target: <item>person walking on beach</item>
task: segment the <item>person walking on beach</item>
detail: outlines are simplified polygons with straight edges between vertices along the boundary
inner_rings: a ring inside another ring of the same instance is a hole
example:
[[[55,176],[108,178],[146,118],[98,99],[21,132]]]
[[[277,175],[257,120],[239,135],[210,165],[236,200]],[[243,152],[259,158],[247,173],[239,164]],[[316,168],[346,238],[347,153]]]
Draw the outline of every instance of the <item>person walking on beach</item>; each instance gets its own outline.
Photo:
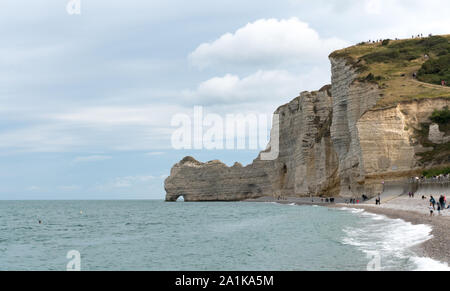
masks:
[[[378,194],[377,201],[377,205],[381,205],[381,196],[382,195]]]
[[[430,216],[431,218],[434,214],[434,207],[431,202],[429,208],[430,212]]]
[[[445,204],[444,197],[442,194],[439,199],[439,205],[440,207],[438,208],[445,209]]]
[[[436,201],[432,195],[430,199],[430,204],[432,205],[433,209],[434,211],[435,209],[435,207]]]

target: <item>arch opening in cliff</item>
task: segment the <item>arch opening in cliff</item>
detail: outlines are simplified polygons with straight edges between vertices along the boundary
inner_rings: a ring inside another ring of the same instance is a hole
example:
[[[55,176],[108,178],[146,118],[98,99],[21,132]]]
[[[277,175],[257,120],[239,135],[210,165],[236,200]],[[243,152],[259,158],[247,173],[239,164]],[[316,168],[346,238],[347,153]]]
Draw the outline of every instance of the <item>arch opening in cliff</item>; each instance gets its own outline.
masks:
[[[166,196],[166,201],[169,202],[184,202],[186,201],[185,196],[184,194],[180,194],[178,195],[171,195]]]

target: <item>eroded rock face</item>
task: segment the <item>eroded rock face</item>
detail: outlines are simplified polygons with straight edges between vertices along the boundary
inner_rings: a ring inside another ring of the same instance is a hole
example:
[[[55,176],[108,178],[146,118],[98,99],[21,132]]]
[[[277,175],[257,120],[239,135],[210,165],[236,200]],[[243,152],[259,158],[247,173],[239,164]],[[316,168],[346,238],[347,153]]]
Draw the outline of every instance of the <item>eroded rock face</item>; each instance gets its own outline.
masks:
[[[382,95],[375,83],[357,81],[357,71],[343,59],[331,58],[332,70],[332,86],[327,86],[316,92],[304,92],[288,104],[281,106],[275,113],[280,116],[279,157],[272,161],[263,161],[259,156],[251,165],[244,167],[239,164],[229,167],[219,161],[201,163],[190,157],[184,159],[173,167],[169,178],[165,181],[166,201],[175,201],[182,195],[186,201],[237,201],[265,196],[331,196],[360,197],[362,193],[373,197],[382,191],[382,182],[392,180],[407,178],[417,173],[422,167],[418,154],[427,152],[434,149],[422,146],[416,137],[417,131],[424,122],[430,124],[429,118],[434,110],[450,105],[449,99],[427,99],[402,103],[388,108],[373,109]],[[448,138],[431,126],[431,130],[428,137],[436,143],[441,142],[446,143]]]
[[[370,193],[382,192],[382,181],[392,179],[405,178],[414,175],[414,171],[421,166],[419,154],[433,149],[423,147],[418,141],[416,137],[416,131],[421,128],[421,124],[430,123],[429,118],[435,109],[440,109],[450,104],[450,100],[440,99],[429,99],[399,104],[393,107],[379,110],[371,110],[364,114],[357,123],[358,132],[361,150],[361,157],[364,164],[365,177],[364,182],[364,190]]]
[[[261,197],[264,194],[270,193],[272,189],[265,169],[269,165],[264,162],[257,160],[250,166],[244,167],[237,163],[232,167],[229,167],[219,161],[213,161],[206,163],[201,163],[190,157],[186,157],[172,168],[171,175],[165,182],[166,196],[166,201],[175,201],[182,195],[185,201],[237,201],[245,199]]]
[[[325,86],[322,90],[315,92],[304,92],[288,104],[280,107],[275,113],[279,115],[280,120],[279,157],[273,161],[263,161],[259,156],[251,165],[244,167],[239,164],[229,167],[218,161],[201,163],[190,157],[184,159],[173,167],[169,178],[165,181],[166,201],[175,201],[182,195],[186,201],[234,201],[265,196],[285,196],[294,194],[298,196],[310,195],[312,193],[319,195],[329,195],[331,188],[335,187],[338,161],[331,139],[330,129],[332,114],[332,102],[329,86]]]
[[[298,196],[319,195],[331,195],[331,190],[337,182],[336,177],[338,166],[338,158],[331,140],[330,128],[332,119],[332,102],[329,85],[316,92],[304,92],[297,98],[289,104],[279,108],[276,113],[280,115],[280,156],[274,163],[273,171],[269,172],[274,190],[269,194],[285,196],[294,195]]]
[[[357,123],[361,116],[371,108],[375,106],[378,100],[381,96],[377,84],[356,82],[357,74],[356,70],[343,59],[336,59],[330,58],[332,66],[332,85],[333,107],[333,120],[331,128],[332,141],[335,147],[339,157],[339,173],[340,187],[337,192],[343,196],[353,196],[357,193],[365,193],[364,185],[365,175],[365,169],[360,144],[360,137],[357,127]]]
[[[332,70],[333,122],[331,128],[332,141],[339,156],[339,170],[338,177],[340,188],[337,192],[340,196],[349,197],[358,197],[363,193],[369,196],[374,196],[383,191],[383,181],[404,179],[416,175],[422,166],[419,154],[433,149],[423,147],[417,139],[417,130],[421,128],[421,124],[430,123],[429,118],[434,110],[443,108],[449,105],[449,99],[426,99],[400,103],[392,107],[380,109],[373,109],[382,96],[377,84],[357,81],[357,71],[343,59],[331,59]],[[449,142],[439,135],[442,139],[443,143]]]

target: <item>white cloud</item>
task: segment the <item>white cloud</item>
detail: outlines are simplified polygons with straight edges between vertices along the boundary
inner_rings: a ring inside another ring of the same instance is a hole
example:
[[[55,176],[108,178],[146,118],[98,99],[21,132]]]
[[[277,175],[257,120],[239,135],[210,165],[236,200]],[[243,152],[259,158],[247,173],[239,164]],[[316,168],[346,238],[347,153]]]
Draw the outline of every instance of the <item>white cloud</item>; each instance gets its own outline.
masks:
[[[318,33],[307,24],[295,18],[281,20],[275,19],[261,19],[254,22],[250,23],[233,33],[227,33],[223,35],[218,39],[209,43],[203,43],[192,52],[189,57],[192,63],[199,67],[228,64],[248,65],[273,64],[291,62],[311,63],[318,59],[326,58],[333,50],[344,47],[348,44],[344,41],[336,38],[321,38]]]
[[[191,109],[175,105],[146,105],[139,106],[90,106],[70,108],[66,111],[52,112],[30,112],[26,109],[16,111],[5,117],[5,113],[0,117],[9,121],[16,116],[26,116],[31,118],[25,121],[19,127],[0,129],[0,149],[18,152],[101,152],[118,150],[123,151],[131,151],[135,150],[144,151],[161,150],[170,147],[169,137],[172,131],[170,124],[171,116]]]
[[[80,137],[73,133],[73,129],[56,123],[54,124],[45,124],[29,125],[22,128],[14,129],[10,129],[4,132],[0,132],[0,148],[13,149],[18,151],[37,152],[49,152],[60,151],[80,145],[81,142]]]
[[[279,104],[284,100],[289,100],[297,96],[301,90],[311,89],[318,89],[329,82],[329,73],[318,69],[313,69],[306,74],[297,74],[282,70],[265,71],[261,70],[242,78],[237,75],[229,74],[222,77],[215,77],[201,83],[198,86],[195,90],[185,90],[182,95],[187,102],[198,104],[214,105],[227,104],[237,104],[241,105],[242,103],[253,104],[257,103],[261,105],[261,102],[271,100]]]
[[[112,157],[111,156],[99,155],[92,155],[90,156],[84,156],[76,157],[74,160],[75,163],[94,162],[103,161],[112,159]]]
[[[101,125],[111,126],[116,125],[151,125],[160,124],[161,118],[166,116],[167,112],[173,111],[177,110],[176,106],[143,105],[141,106],[116,106],[94,107],[86,107],[75,111],[48,115],[47,118],[79,124],[83,123],[96,126]]]
[[[450,27],[450,21],[447,10],[442,0],[430,0],[426,1],[418,0],[365,0],[363,1],[352,1],[345,12],[339,16],[342,20],[340,23],[340,31],[347,32],[351,39],[358,41],[355,37],[359,36],[360,40],[394,38],[407,38],[421,33],[425,35],[431,34],[448,34],[448,27]],[[358,30],[349,31],[357,25],[358,25]]]
[[[366,0],[365,3],[365,9],[366,13],[371,14],[379,14],[381,13],[383,8],[383,4],[381,0]]]

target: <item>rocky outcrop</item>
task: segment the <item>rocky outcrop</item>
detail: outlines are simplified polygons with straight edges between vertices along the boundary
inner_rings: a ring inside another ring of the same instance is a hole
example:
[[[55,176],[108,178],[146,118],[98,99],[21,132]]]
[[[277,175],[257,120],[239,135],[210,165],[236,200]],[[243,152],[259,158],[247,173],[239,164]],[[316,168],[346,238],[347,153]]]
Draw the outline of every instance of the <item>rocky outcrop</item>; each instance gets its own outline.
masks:
[[[332,85],[315,92],[303,92],[296,98],[276,111],[280,119],[279,144],[279,155],[277,159],[270,161],[261,160],[261,154],[251,165],[244,167],[239,164],[229,167],[218,161],[201,163],[190,157],[184,159],[173,167],[170,177],[165,181],[166,201],[175,201],[182,195],[186,201],[235,201],[266,196],[332,196],[359,197],[363,193],[369,196],[374,196],[383,191],[383,182],[403,179],[415,174],[424,167],[420,154],[434,150],[426,144],[422,144],[418,133],[424,124],[431,124],[429,118],[434,110],[450,105],[449,98],[413,100],[385,108],[376,107],[377,103],[383,95],[377,84],[360,80],[356,68],[344,58],[330,57],[332,68]],[[426,137],[432,142],[446,143],[448,138],[432,125]]]
[[[201,163],[191,157],[186,157],[172,168],[171,174],[165,183],[167,201],[175,201],[181,196],[187,201],[237,201],[245,199],[261,197],[271,192],[272,188],[266,170],[268,165],[262,161],[256,160],[251,166],[244,167],[237,162],[233,167],[229,167],[219,161],[213,161],[206,163]]]
[[[438,124],[432,123],[434,124],[430,125],[428,139],[432,142],[436,144],[442,144],[450,142],[450,136],[446,136],[445,132],[441,132]]]

